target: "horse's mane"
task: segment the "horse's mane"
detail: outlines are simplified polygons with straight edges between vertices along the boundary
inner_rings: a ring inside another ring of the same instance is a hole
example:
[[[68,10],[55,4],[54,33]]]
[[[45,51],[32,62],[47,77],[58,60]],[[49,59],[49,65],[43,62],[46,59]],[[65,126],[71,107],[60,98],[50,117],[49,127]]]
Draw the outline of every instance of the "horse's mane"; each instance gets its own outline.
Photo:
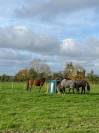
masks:
[[[68,80],[72,80],[68,77],[63,78],[65,79]]]

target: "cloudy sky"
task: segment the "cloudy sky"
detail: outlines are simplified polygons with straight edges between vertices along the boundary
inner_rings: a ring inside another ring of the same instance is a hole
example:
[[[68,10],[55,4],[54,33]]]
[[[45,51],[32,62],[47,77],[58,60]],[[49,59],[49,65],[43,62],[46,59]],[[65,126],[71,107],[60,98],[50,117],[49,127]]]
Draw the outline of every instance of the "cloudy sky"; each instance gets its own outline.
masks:
[[[41,0],[0,0],[0,74],[15,74],[19,70],[23,68],[27,68],[31,61],[36,58],[45,60],[50,66],[52,70],[56,71],[63,70],[64,64],[67,63],[72,62],[76,64],[79,64],[84,67],[87,71],[94,70],[99,75],[99,0]]]

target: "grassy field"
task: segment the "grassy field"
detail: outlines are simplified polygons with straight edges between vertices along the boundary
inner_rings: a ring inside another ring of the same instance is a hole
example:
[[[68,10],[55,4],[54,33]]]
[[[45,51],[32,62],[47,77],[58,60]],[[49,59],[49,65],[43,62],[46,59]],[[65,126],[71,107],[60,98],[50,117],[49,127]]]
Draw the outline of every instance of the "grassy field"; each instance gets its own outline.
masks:
[[[27,92],[24,88],[24,84],[22,83],[15,83],[15,88],[11,88],[11,83],[0,83],[0,133],[99,133],[99,86],[97,85],[92,85],[90,94],[80,95],[82,94],[75,94],[55,95],[49,95],[45,93],[45,90],[39,92],[39,89],[32,90],[32,92]]]

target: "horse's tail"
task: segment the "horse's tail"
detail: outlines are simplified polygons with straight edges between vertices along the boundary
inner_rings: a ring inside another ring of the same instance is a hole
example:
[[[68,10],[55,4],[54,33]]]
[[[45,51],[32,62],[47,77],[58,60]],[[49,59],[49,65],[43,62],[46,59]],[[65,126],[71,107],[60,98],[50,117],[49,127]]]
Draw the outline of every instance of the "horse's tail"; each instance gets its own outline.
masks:
[[[88,82],[86,80],[87,90],[88,91],[90,91],[90,86]]]

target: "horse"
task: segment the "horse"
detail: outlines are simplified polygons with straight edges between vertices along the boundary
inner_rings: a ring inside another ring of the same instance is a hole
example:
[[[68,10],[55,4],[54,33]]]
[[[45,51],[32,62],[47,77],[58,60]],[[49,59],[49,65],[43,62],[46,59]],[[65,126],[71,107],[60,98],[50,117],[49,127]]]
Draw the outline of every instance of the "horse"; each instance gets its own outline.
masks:
[[[75,91],[73,90],[76,90],[79,94],[80,87],[81,89],[81,94],[84,93],[85,94],[86,87],[87,87],[87,91],[90,91],[90,87],[89,83],[85,80],[72,80],[68,79],[70,80],[64,79],[57,85],[57,92],[65,93],[65,89],[68,88],[69,88],[69,94],[72,88],[73,93],[75,93]]]
[[[79,92],[80,87],[81,89],[81,94],[84,93],[85,95],[86,88],[88,93],[90,91],[90,87],[89,83],[85,80],[75,80],[75,87],[78,91]]]
[[[68,88],[69,88],[69,93],[72,88],[74,94],[74,89],[76,89],[75,86],[75,81],[73,80],[62,79],[64,80],[60,81],[59,85],[58,83],[57,86],[57,92],[65,93],[65,89]]]
[[[26,87],[27,91],[30,90],[31,91],[32,90],[32,86],[35,86],[33,87],[38,86],[40,87],[40,91],[45,82],[45,78],[41,78],[43,79],[36,79],[32,80],[34,79],[29,79],[27,82],[27,89]]]

